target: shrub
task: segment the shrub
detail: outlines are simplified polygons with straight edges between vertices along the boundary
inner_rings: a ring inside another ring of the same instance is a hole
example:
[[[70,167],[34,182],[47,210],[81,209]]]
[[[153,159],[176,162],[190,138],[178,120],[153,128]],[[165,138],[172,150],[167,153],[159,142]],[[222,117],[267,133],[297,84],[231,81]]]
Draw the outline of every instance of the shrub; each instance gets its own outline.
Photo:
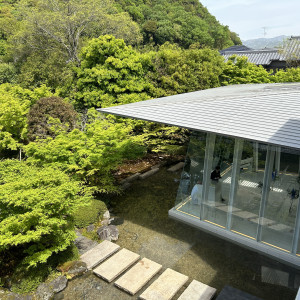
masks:
[[[91,224],[95,223],[99,221],[99,218],[101,218],[103,214],[107,209],[105,203],[99,200],[92,200],[90,204],[90,205],[84,207],[77,210],[74,217],[75,217],[75,226],[81,228],[85,227]]]
[[[76,237],[74,229],[74,213],[81,207],[89,203],[92,198],[90,189],[83,187],[81,183],[71,179],[64,172],[52,167],[45,167],[45,168],[30,166],[24,162],[9,160],[0,162],[0,254],[7,252],[16,252],[21,253],[22,264],[28,267],[35,267],[47,262],[52,256],[65,250],[72,244]]]

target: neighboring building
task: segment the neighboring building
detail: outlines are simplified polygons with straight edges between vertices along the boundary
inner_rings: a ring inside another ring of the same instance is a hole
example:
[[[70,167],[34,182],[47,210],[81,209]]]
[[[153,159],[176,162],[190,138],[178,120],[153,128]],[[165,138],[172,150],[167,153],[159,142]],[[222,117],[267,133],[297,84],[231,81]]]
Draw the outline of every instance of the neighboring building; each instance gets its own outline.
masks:
[[[192,133],[175,205],[169,212],[170,217],[246,247],[293,265],[300,266],[300,208],[299,201],[300,179],[300,82],[290,84],[253,84],[229,86],[178,95],[108,108],[99,109],[101,112],[182,127],[190,129]],[[211,175],[216,166],[220,167],[221,180],[213,180],[215,174]],[[191,193],[196,184],[199,185],[194,189],[192,200]]]
[[[243,45],[237,46],[233,46],[226,49],[220,51],[220,55],[224,56],[226,62],[232,55],[247,57],[249,62],[262,66],[268,70],[285,69],[286,67],[299,66],[300,62],[300,36],[294,36],[288,39],[283,48],[273,49],[267,49],[255,50],[247,47]]]

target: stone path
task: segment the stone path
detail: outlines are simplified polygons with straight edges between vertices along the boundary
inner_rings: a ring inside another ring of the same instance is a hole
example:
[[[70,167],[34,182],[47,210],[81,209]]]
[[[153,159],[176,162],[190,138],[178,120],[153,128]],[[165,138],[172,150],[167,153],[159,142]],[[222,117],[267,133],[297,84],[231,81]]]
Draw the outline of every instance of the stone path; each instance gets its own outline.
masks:
[[[119,250],[120,246],[117,245],[106,240],[99,244],[95,247],[86,252],[80,257],[82,261],[86,263],[88,269],[92,269],[93,268],[99,264],[107,258]]]
[[[216,289],[202,283],[196,280],[193,280],[188,287],[178,299],[179,300],[195,300],[208,299],[212,299],[216,292]]]
[[[126,270],[132,265],[139,260],[140,256],[140,255],[126,249],[122,249],[117,253],[113,256],[107,260],[95,269],[94,268],[94,272],[97,276],[101,277],[107,281],[110,282],[112,281]]]
[[[172,298],[187,281],[188,280],[188,276],[182,274],[175,271],[171,269],[166,269],[164,273],[145,290],[140,297],[141,299],[146,300],[168,300]]]
[[[141,260],[133,267],[120,278],[115,282],[115,285],[133,295],[136,293],[161,270],[162,267],[163,266],[146,258],[144,258]]]
[[[188,280],[187,276],[168,268],[148,287],[145,287],[149,281],[158,274],[163,266],[146,258],[140,260],[140,255],[137,254],[124,248],[120,250],[120,246],[108,241],[104,241],[88,251],[81,256],[82,261],[86,262],[89,268],[94,269],[93,272],[98,276],[109,282],[113,282],[119,275],[124,274],[115,282],[115,286],[133,295],[143,288],[145,289],[139,298],[146,300],[167,300],[172,299],[179,290],[185,285]],[[181,300],[189,299],[190,300],[208,300],[212,298],[216,291],[215,289],[193,279],[192,282],[179,298]],[[133,268],[129,268],[134,264]]]

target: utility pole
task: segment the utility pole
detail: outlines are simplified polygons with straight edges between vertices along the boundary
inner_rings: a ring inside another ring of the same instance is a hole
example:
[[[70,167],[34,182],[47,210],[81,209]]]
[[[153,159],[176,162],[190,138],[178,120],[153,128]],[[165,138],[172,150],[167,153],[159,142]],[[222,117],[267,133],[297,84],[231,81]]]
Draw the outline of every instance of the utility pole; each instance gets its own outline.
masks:
[[[267,34],[267,33],[266,29],[267,31],[267,27],[262,27],[264,34],[263,32],[264,36],[265,38]]]

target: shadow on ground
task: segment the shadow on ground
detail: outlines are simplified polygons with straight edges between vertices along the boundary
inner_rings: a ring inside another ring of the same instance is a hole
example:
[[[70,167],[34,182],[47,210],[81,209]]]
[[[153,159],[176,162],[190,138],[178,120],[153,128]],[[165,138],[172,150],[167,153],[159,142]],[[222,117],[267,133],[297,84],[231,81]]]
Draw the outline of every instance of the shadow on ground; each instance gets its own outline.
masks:
[[[291,279],[300,276],[300,272],[294,269],[256,253],[173,220],[168,217],[168,210],[174,206],[178,185],[179,173],[171,173],[164,168],[159,172],[144,181],[137,181],[122,195],[111,200],[114,214],[123,219],[124,223],[119,225],[120,236],[117,243],[121,246],[136,252],[163,265],[163,269],[169,267],[184,274],[189,276],[190,280],[195,279],[216,288],[219,292],[225,285],[229,285],[264,299],[295,299],[296,290],[281,285],[287,285],[287,280],[280,280],[280,274],[286,274]],[[276,282],[278,284],[262,283],[262,265],[264,269],[277,270],[269,273],[269,280],[263,279],[269,282]]]

